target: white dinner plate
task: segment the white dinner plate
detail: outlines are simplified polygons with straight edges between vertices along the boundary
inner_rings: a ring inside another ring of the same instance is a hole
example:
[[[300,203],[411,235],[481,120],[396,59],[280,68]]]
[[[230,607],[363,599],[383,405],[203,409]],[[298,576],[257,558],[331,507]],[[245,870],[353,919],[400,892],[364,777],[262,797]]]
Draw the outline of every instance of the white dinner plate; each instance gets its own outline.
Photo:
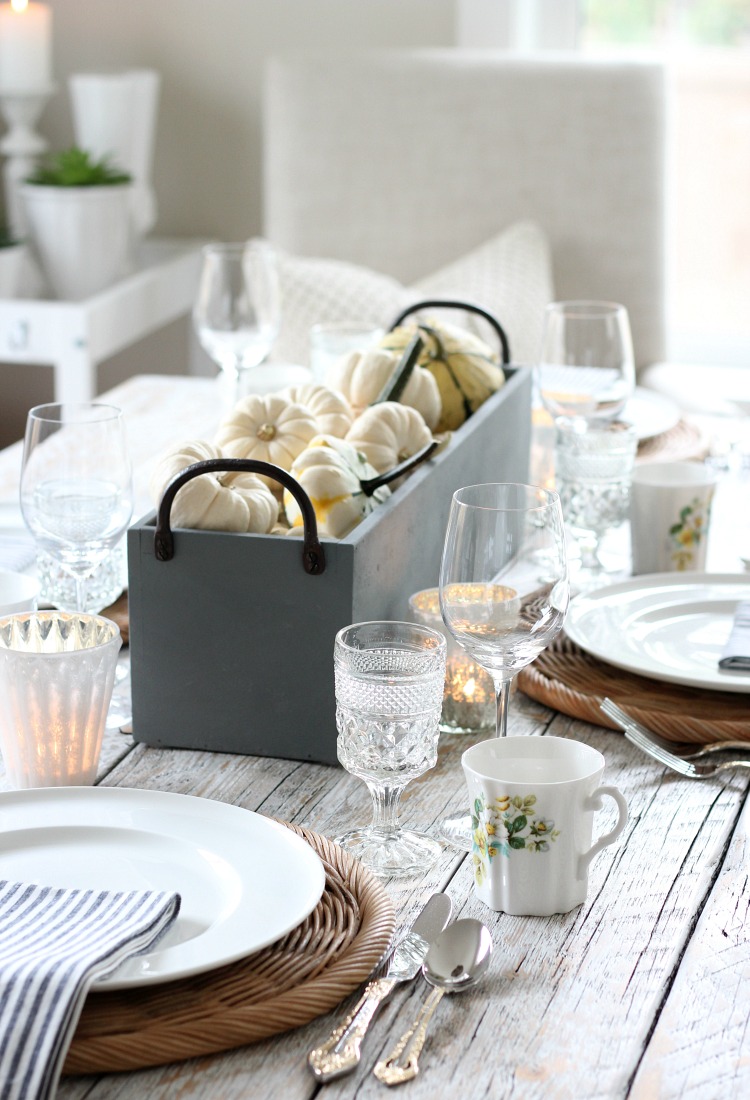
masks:
[[[750,673],[723,670],[718,667],[719,658],[729,636],[738,602],[750,598],[750,576],[739,574],[666,573],[641,576],[577,596],[571,603],[564,629],[569,638],[590,654],[612,665],[654,679],[696,687],[741,693],[750,693]]]
[[[627,403],[622,414],[622,419],[634,425],[639,442],[651,438],[673,428],[680,420],[680,412],[676,402],[660,394],[641,387],[636,387],[633,395]]]
[[[109,990],[158,983],[207,971],[251,954],[272,943],[300,924],[317,905],[325,885],[323,864],[312,848],[292,831],[251,811],[205,798],[126,788],[65,787],[26,790],[0,794],[0,878],[63,887],[117,890],[152,889],[180,892],[181,906],[177,920],[153,951],[129,960],[93,988]]]

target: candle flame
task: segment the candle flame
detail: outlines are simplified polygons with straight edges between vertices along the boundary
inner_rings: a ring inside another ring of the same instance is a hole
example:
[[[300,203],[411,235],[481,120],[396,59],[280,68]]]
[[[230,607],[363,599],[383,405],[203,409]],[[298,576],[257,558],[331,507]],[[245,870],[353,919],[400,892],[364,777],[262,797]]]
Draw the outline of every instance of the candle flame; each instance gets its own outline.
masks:
[[[472,677],[463,685],[463,693],[465,697],[470,700],[474,695],[477,687],[475,679]]]
[[[28,0],[11,0],[11,5],[12,9],[16,12],[21,12],[25,10],[28,6]]]

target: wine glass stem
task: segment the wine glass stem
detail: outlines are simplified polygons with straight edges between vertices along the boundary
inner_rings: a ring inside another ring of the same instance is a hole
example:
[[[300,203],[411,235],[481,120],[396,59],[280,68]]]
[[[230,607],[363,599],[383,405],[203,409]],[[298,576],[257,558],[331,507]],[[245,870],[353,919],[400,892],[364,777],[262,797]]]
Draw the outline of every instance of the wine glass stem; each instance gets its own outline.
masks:
[[[495,683],[496,697],[496,736],[503,737],[507,735],[507,727],[508,709],[509,705],[511,680],[505,679]]]
[[[78,612],[85,612],[86,608],[87,588],[87,578],[86,574],[74,573],[76,608]]]
[[[373,809],[372,828],[384,833],[398,831],[399,826],[398,815],[398,808],[403,786],[392,787],[365,780],[372,797]]]

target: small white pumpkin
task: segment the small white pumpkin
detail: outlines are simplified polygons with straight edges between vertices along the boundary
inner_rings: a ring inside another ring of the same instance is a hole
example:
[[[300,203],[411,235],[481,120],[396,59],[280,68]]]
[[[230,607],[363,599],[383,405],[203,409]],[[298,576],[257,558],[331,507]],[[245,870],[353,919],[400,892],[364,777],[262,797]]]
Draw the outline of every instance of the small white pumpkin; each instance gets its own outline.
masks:
[[[378,473],[385,473],[407,459],[432,441],[433,437],[422,416],[416,409],[396,402],[383,402],[366,408],[352,425],[344,438],[363,454]]]
[[[176,495],[171,510],[171,523],[173,527],[236,532],[268,533],[276,522],[278,515],[278,501],[257,475],[243,472],[219,472],[198,475],[181,488]],[[185,468],[197,462],[224,457],[217,447],[208,442],[198,440],[182,443],[168,450],[157,459],[150,478],[150,490],[152,498],[157,507],[168,484]]]
[[[317,420],[318,433],[344,438],[354,419],[354,414],[348,402],[340,392],[320,383],[308,383],[303,385],[288,387],[280,392],[279,396],[293,403],[303,405],[311,411]]]
[[[294,460],[318,432],[318,425],[314,415],[306,406],[291,402],[278,394],[250,395],[240,400],[219,427],[215,442],[225,457],[248,458],[269,462],[288,471]],[[279,483],[264,475],[260,475],[262,480],[273,489],[280,491]]]
[[[357,416],[377,399],[392,376],[401,360],[401,354],[383,349],[371,349],[361,352],[355,351],[337,360],[328,371],[326,381],[329,386],[340,391],[349,402]],[[415,366],[400,399],[400,403],[417,409],[430,429],[434,428],[440,419],[442,406],[439,387],[431,372],[424,367]]]
[[[376,477],[376,472],[351,444],[332,436],[319,435],[313,439],[308,447],[296,458],[291,471],[310,499],[317,518],[320,534],[334,538],[344,537],[367,515],[390,495],[390,490],[385,486],[378,488],[372,496],[367,496],[362,489],[361,480]],[[296,500],[289,491],[284,490],[284,507],[292,533],[303,525],[302,515]]]

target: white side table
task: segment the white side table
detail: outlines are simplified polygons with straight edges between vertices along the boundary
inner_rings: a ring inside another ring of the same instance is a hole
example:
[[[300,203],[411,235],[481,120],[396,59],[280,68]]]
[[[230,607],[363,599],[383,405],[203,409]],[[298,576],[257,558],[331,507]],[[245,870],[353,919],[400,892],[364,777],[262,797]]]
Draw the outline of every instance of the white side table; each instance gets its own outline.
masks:
[[[155,239],[142,242],[139,249],[137,267],[133,274],[89,299],[79,302],[70,302],[48,299],[0,299],[0,361],[48,365],[54,370],[54,401],[59,402],[89,401],[96,395],[96,370],[99,363],[189,312],[198,286],[202,241]]]

